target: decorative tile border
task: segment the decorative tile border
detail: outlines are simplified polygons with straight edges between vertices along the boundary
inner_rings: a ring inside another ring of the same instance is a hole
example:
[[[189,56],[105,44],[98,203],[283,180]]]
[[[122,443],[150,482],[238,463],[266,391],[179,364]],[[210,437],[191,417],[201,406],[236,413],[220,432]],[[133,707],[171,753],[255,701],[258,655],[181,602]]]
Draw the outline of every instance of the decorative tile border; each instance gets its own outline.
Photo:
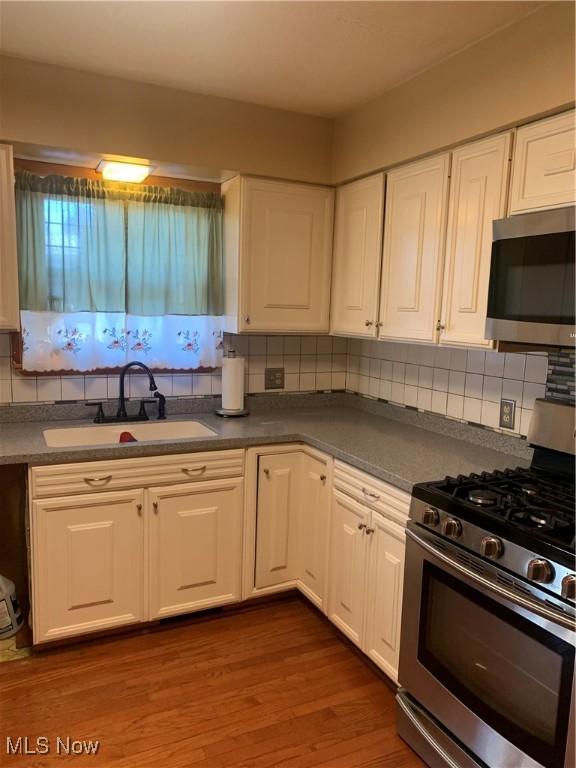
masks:
[[[549,365],[548,376],[546,384],[546,397],[550,399],[556,399],[575,404],[575,383],[576,351],[572,348],[559,348],[549,354]]]

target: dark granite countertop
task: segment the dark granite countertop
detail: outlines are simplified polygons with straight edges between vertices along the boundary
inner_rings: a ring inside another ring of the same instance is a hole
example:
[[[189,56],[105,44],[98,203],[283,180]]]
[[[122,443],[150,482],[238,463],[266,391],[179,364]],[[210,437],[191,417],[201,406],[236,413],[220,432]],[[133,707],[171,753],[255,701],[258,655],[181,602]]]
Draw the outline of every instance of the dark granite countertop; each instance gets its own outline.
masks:
[[[284,408],[278,400],[278,407],[258,411],[247,417],[238,419],[222,419],[211,413],[173,415],[172,420],[192,419],[206,425],[217,433],[215,437],[67,448],[51,448],[46,445],[42,434],[44,429],[70,426],[92,428],[90,421],[59,421],[0,423],[0,464],[50,464],[204,451],[294,442],[305,443],[409,492],[414,483],[441,478],[445,476],[528,465],[525,442],[517,440],[518,450],[505,452],[480,444],[484,438],[477,436],[486,430],[466,426],[460,431],[477,430],[473,440],[447,434],[443,426],[436,432],[433,419],[420,419],[416,413],[408,418],[390,411],[391,417],[368,412],[361,409],[331,405],[314,408]],[[497,445],[486,432],[485,444]]]

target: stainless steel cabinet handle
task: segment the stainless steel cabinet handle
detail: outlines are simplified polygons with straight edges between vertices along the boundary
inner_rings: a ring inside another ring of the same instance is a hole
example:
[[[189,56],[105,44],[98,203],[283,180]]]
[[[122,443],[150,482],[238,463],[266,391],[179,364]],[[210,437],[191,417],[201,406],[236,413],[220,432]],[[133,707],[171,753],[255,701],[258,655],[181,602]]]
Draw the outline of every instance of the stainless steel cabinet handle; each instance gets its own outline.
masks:
[[[95,484],[106,484],[111,481],[112,477],[111,473],[110,475],[98,477],[83,477],[85,483],[90,485]]]
[[[249,315],[246,315],[244,319],[246,324],[250,324],[251,320]]]
[[[361,531],[367,528],[367,525],[364,523],[359,523],[357,527],[359,528],[357,529]]]
[[[181,468],[181,471],[186,474],[193,475],[197,474],[196,475],[204,473],[208,467],[205,465],[202,466],[193,468],[187,468],[185,467]]]
[[[158,502],[156,501],[154,501],[152,507],[153,505],[153,508],[154,514],[158,514],[159,506]]]
[[[411,530],[407,529],[405,534],[425,550],[454,570],[459,572],[473,582],[493,593],[502,596],[510,602],[536,614],[563,627],[574,630],[575,625],[575,619],[541,603],[536,600],[525,597],[476,573],[460,563],[454,560],[439,550],[432,544],[423,539]]]
[[[364,487],[361,489],[363,494],[369,498],[372,499],[376,501],[380,499],[380,495],[368,490],[368,489]]]

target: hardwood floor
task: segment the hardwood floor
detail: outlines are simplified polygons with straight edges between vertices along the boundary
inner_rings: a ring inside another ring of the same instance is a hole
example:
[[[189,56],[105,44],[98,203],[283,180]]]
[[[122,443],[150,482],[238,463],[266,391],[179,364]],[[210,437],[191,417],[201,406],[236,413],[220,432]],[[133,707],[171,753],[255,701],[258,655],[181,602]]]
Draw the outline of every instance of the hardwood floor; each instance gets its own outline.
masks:
[[[383,680],[348,646],[315,610],[297,597],[237,612],[164,627],[152,632],[87,643],[44,653],[29,659],[0,665],[0,765],[39,768],[46,766],[112,766],[116,768],[358,768],[416,768],[424,765],[395,734],[394,695]],[[6,737],[28,736],[30,749],[38,736],[48,736],[55,751],[56,737],[100,741],[101,746],[96,756],[6,755]]]

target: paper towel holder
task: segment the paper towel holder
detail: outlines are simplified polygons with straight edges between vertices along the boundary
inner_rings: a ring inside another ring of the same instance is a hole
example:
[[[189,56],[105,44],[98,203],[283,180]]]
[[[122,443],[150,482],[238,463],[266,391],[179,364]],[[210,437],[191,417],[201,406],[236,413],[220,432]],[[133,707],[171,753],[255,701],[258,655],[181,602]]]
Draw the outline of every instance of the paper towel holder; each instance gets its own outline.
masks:
[[[228,418],[240,417],[249,415],[249,411],[247,408],[237,409],[230,409],[220,408],[215,410],[215,414],[221,417]],[[228,357],[236,357],[236,351],[231,348],[228,352]]]

